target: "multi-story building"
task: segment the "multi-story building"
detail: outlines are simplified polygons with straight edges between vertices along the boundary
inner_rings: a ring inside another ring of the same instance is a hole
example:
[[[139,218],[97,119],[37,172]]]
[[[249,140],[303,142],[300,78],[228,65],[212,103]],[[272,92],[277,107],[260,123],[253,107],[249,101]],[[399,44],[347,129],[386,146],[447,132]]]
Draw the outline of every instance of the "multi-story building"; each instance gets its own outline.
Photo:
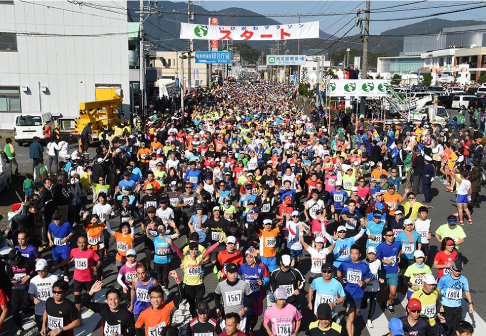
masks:
[[[79,103],[96,100],[95,92],[97,87],[116,87],[124,90],[123,110],[128,117],[130,105],[127,6],[127,0],[103,1],[89,1],[80,5],[69,1],[40,1],[0,0],[0,129],[13,129],[15,115],[38,112],[48,112],[66,117],[74,117],[78,115]]]

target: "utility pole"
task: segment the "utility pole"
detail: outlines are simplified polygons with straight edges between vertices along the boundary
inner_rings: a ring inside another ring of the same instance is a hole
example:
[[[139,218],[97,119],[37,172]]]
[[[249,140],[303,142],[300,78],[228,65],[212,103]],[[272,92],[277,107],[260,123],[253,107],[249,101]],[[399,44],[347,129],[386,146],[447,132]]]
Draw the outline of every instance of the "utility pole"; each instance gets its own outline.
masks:
[[[300,84],[301,78],[301,67],[302,66],[298,65],[298,84]],[[297,53],[300,57],[300,39],[298,39],[298,51]],[[298,22],[300,25],[301,21],[301,13],[299,9],[298,18]]]
[[[208,74],[207,79],[208,77],[208,83],[207,85],[210,90],[212,86],[212,65],[210,62],[207,66],[207,70]],[[212,51],[212,41],[210,40],[208,40],[208,51]],[[208,25],[211,25],[211,17],[208,17]]]
[[[140,0],[140,18],[139,16],[140,26],[139,32],[140,36],[139,55],[139,89],[140,93],[139,102],[140,102],[139,106],[140,110],[139,113],[143,116],[145,116],[145,75],[145,66],[144,43],[144,13],[143,15],[144,7],[144,0]]]
[[[370,0],[366,0],[365,21],[365,25],[363,37],[363,56],[361,72],[362,76],[360,77],[363,79],[367,79],[368,52],[369,27],[370,16],[371,2]],[[360,114],[365,114],[366,110],[366,99],[362,96],[360,103]]]
[[[191,50],[192,52],[191,44],[192,44],[190,39],[188,39],[188,82],[187,86],[188,90],[188,93],[190,93],[191,87]],[[188,0],[188,23],[191,23],[191,2],[192,1]]]

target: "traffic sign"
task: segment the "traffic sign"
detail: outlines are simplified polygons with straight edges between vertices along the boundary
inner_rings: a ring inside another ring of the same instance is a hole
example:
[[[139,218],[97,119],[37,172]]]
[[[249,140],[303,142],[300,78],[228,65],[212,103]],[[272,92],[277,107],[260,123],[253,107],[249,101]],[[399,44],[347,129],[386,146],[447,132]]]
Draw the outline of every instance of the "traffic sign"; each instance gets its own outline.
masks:
[[[204,51],[196,51],[195,53],[195,57],[196,63],[217,64],[231,64],[231,52],[224,52]]]
[[[304,55],[267,55],[267,65],[278,65],[276,66],[285,65],[305,65],[306,63],[306,56]]]

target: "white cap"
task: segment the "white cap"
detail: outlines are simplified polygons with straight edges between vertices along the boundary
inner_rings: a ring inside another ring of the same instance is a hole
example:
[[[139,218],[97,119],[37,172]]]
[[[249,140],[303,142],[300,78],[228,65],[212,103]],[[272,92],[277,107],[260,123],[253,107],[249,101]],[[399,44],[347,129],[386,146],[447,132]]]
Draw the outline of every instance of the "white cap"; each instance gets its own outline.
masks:
[[[270,219],[265,219],[263,222],[263,224],[272,224],[272,220]]]
[[[135,256],[137,255],[137,253],[135,249],[130,249],[126,252],[126,256],[132,255]]]
[[[398,209],[394,211],[395,216],[396,215],[398,214],[402,214],[404,213],[400,210]]]
[[[405,225],[412,225],[413,224],[413,220],[411,219],[405,219],[404,224]]]
[[[425,258],[425,255],[424,255],[423,251],[419,250],[416,250],[414,253],[414,258]]]
[[[356,160],[353,164],[355,165],[353,166],[358,166],[359,164],[358,160],[357,162]]]
[[[48,266],[48,262],[44,259],[39,259],[36,263],[35,267],[35,271],[41,271],[45,270]]]
[[[335,186],[342,186],[342,181],[336,181]]]
[[[358,191],[358,188],[355,186],[351,188],[351,191]]]
[[[99,163],[100,163],[104,160],[102,158],[98,158],[97,161]]]
[[[366,253],[372,253],[376,254],[377,252],[375,247],[374,246],[370,246],[366,249]]]
[[[286,255],[282,255],[281,260],[283,266],[290,266],[291,262],[291,259],[290,255],[284,254]]]
[[[324,238],[321,236],[317,236],[319,237],[316,237],[314,241],[316,242],[314,243],[324,243]]]
[[[236,244],[236,238],[233,236],[228,236],[227,239],[227,244]]]
[[[430,285],[435,284],[437,284],[437,282],[433,275],[431,274],[424,274],[422,280],[422,282],[426,283]]]
[[[347,231],[346,227],[342,225],[337,228],[337,232],[342,231]]]
[[[246,175],[248,176],[253,176],[253,172],[252,174],[251,172]]]
[[[291,215],[292,217],[295,216],[299,216],[300,215],[299,211],[293,211]]]
[[[272,164],[274,163],[270,160],[266,162],[268,163],[266,164]]]
[[[430,162],[431,160],[432,162],[432,158],[428,155],[425,155],[424,158],[425,160]]]

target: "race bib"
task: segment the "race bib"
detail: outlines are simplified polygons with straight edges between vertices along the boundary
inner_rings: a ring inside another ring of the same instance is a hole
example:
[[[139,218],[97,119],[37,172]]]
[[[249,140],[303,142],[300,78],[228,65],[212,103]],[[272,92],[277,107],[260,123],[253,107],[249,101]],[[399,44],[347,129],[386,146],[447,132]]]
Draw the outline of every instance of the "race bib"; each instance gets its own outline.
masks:
[[[329,179],[328,181],[328,185],[334,187],[336,184],[336,180],[334,179]]]
[[[88,269],[88,259],[86,258],[75,258],[75,268],[79,270],[84,270]]]
[[[399,233],[403,231],[403,229],[392,229],[394,234],[395,239]]]
[[[158,232],[154,230],[149,230],[149,234],[153,236],[153,237],[158,236]]]
[[[17,273],[15,274],[14,275],[14,279],[18,281],[21,281],[24,276],[25,278],[26,274],[27,273]]]
[[[128,251],[128,244],[124,242],[118,241],[117,244],[117,250],[121,252],[125,252]]]
[[[316,301],[317,305],[324,304],[334,303],[335,301],[335,296],[333,295],[331,295],[317,294]]]
[[[339,258],[345,258],[349,257],[350,252],[349,248],[342,248],[344,249],[339,248],[338,250],[338,254]]]
[[[418,231],[418,232],[420,236],[422,241],[424,240],[428,240],[428,231]]]
[[[321,268],[323,263],[325,263],[325,258],[312,258],[312,269],[317,270],[320,272]]]
[[[218,241],[220,240],[222,236],[222,232],[218,231],[212,231],[211,237],[213,241]]]
[[[424,316],[430,319],[430,318],[434,318],[436,314],[436,305],[434,304],[432,305],[423,305],[422,308],[422,312],[421,310],[422,316]]]
[[[60,238],[54,237],[54,245],[58,246],[62,246],[66,245],[66,241],[65,243],[62,238]]]
[[[125,273],[125,276],[126,282],[130,282],[135,278],[137,277],[137,274],[135,270],[134,271],[130,271]]]
[[[356,228],[357,221],[355,220],[348,220],[350,221],[346,221],[345,225],[346,229],[353,230],[357,229]]]
[[[445,268],[443,269],[444,271],[444,275],[448,274],[452,271],[451,270],[450,268]]]
[[[378,281],[378,274],[372,274],[372,275],[369,285],[373,283],[379,282]]]
[[[47,299],[48,298],[52,296],[52,293],[51,286],[44,286],[40,287],[37,287],[37,291],[38,293],[37,298],[42,301],[46,301]]]
[[[342,202],[344,198],[343,195],[339,194],[335,194],[334,197],[334,202]]]
[[[109,324],[105,322],[104,331],[104,335],[111,335],[112,333],[121,335],[121,326],[120,324],[114,325],[109,325]]]
[[[292,329],[292,324],[290,323],[275,323],[275,327],[276,335],[279,336],[287,336],[291,335]]]
[[[146,336],[161,336],[163,335],[163,331],[166,326],[165,322],[162,322],[156,326],[148,328],[148,335]]]
[[[146,302],[150,302],[149,294],[147,289],[139,288],[138,288],[137,287],[136,292],[137,301]]]
[[[382,241],[382,234],[377,234],[376,233],[375,238],[371,239],[370,237],[369,240],[370,244],[380,244]]]
[[[385,264],[385,266],[387,266],[391,267],[395,266],[396,262],[396,256],[392,256],[390,257],[384,257],[384,260],[389,260],[392,262],[388,264]]]
[[[128,221],[132,218],[130,217],[122,217],[121,219],[122,223],[130,222]]]
[[[414,275],[414,277],[413,284],[418,286],[422,286],[423,275],[421,274],[419,275]]]
[[[193,184],[198,182],[198,177],[196,176],[190,176],[189,179],[190,183],[194,183]]]
[[[227,292],[225,293],[226,301],[226,305],[229,306],[233,306],[241,304],[243,301],[243,293],[240,291],[230,291],[232,292]]]
[[[352,187],[352,183],[351,181],[347,181],[345,182],[344,183],[344,189],[351,189]]]
[[[251,170],[255,170],[258,166],[258,164],[256,163],[248,163],[248,169]]]
[[[54,317],[49,315],[48,316],[47,326],[49,330],[55,330],[64,327],[63,318],[58,317]]]
[[[200,276],[201,274],[201,266],[199,265],[188,265],[187,275],[190,276]]]
[[[252,292],[258,292],[260,289],[260,285],[258,284],[256,279],[245,279],[245,283],[246,281],[249,285]]]
[[[396,207],[396,203],[394,202],[386,202],[386,204],[387,204],[390,211],[394,211]]]
[[[184,198],[184,202],[182,203],[186,203],[188,206],[192,206],[194,203],[194,198],[190,197],[192,198]]]
[[[276,246],[276,237],[266,237],[265,240],[265,244],[267,247],[271,247],[272,248]]]
[[[346,280],[348,283],[352,283],[356,284],[360,281],[361,281],[362,276],[362,272],[349,269],[348,269],[347,273]]]
[[[458,290],[459,289],[449,288],[448,288],[446,292],[446,298],[453,300],[461,300],[463,296],[462,295],[462,289]]]
[[[287,294],[287,298],[292,296],[294,292],[294,286],[292,285],[280,285],[279,287],[285,288]]]
[[[160,256],[167,256],[169,254],[170,250],[170,248],[166,247],[158,247],[157,250],[157,255]]]
[[[414,249],[414,244],[403,244],[402,247],[402,252],[405,254],[409,254],[413,253],[415,248]]]
[[[264,212],[269,212],[271,209],[271,207],[270,203],[266,203],[262,205],[261,211]]]
[[[170,199],[169,200],[170,204],[172,207],[176,207],[178,203],[178,198],[172,198]]]
[[[88,244],[91,245],[96,245],[100,243],[101,239],[101,237],[88,237]]]

